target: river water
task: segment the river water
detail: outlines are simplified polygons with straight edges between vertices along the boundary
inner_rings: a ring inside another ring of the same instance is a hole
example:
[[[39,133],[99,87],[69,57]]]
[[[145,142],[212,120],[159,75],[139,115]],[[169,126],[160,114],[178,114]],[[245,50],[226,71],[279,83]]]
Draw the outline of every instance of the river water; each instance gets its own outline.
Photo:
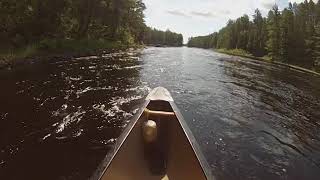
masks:
[[[320,77],[283,66],[220,54],[209,50],[189,48],[148,48],[143,50],[117,53],[66,60],[59,59],[36,63],[11,70],[0,70],[0,179],[31,179],[62,180],[85,179],[90,177],[140,106],[147,93],[154,87],[163,86],[170,91],[196,138],[216,178],[221,180],[246,179],[287,179],[298,180],[302,179],[315,180],[320,178]]]

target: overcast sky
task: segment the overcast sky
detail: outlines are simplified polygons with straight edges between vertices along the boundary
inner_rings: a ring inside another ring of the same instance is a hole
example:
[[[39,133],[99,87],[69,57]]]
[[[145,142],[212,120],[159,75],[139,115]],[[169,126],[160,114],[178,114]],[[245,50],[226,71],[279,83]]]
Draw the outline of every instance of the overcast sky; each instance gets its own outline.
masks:
[[[225,25],[229,19],[235,19],[245,14],[251,16],[256,8],[259,8],[265,16],[276,2],[280,8],[287,7],[289,1],[294,2],[301,2],[305,0],[143,0],[146,5],[147,9],[145,13],[146,17],[145,19],[148,26],[163,30],[169,29],[176,32],[183,33],[185,43],[189,37],[193,36],[206,35],[217,31]]]

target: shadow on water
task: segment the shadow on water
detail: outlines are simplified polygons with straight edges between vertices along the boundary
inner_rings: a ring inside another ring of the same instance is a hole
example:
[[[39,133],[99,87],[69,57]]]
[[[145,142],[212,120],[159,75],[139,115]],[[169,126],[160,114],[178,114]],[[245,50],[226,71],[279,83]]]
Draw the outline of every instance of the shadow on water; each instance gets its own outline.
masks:
[[[0,71],[1,88],[0,119],[0,179],[85,179],[91,175],[116,141],[123,129],[140,106],[145,95],[154,87],[163,86],[169,89],[197,140],[217,179],[231,180],[236,179],[288,179],[293,180],[306,179],[315,180],[319,178],[320,150],[320,110],[320,77],[281,66],[221,54],[206,50],[190,48],[148,48],[140,52],[125,52],[88,57],[64,61],[60,60],[38,64],[7,72]]]

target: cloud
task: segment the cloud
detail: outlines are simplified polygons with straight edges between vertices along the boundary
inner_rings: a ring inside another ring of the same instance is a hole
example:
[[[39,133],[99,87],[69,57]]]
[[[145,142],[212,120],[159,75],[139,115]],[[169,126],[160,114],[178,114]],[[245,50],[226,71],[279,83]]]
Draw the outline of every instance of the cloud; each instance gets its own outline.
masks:
[[[221,14],[227,15],[231,14],[231,11],[227,10],[222,10],[218,12]]]
[[[216,15],[210,12],[205,12],[193,11],[189,14],[196,16],[204,17],[207,18],[216,17]]]
[[[190,17],[190,16],[178,10],[167,10],[166,12],[171,15],[176,16],[186,17]]]
[[[289,2],[293,3],[297,2],[295,3],[301,3],[305,1],[303,0],[289,0]]]
[[[215,13],[209,12],[196,11],[192,11],[189,13],[193,16],[198,16],[206,18],[211,18],[221,16],[228,15],[232,13],[228,10],[218,10],[214,12]]]
[[[273,0],[269,1],[271,0],[262,0],[261,3],[262,7],[266,9],[272,9],[272,7],[277,3]]]
[[[305,1],[306,0],[288,0],[289,2],[293,3],[297,2],[295,3],[301,3]],[[317,0],[313,0],[314,3],[317,3],[319,1]]]
[[[279,10],[288,6],[288,1],[300,2],[305,0],[141,0],[146,3],[147,8],[145,12],[146,17],[145,18],[147,25],[164,30],[169,29],[173,31],[181,33],[184,35],[184,39],[187,40],[191,36],[205,35],[217,31],[226,25],[226,22],[230,19],[235,19],[245,14],[252,15],[256,8],[260,9],[263,16],[267,16],[269,11],[276,2],[279,6]]]

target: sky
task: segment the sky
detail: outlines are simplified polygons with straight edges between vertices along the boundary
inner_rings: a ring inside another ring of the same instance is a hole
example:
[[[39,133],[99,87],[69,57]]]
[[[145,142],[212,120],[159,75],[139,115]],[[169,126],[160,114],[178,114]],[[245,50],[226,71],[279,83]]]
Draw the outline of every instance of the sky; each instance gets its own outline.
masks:
[[[287,6],[289,2],[295,2],[299,3],[305,0],[143,0],[147,8],[145,12],[145,20],[147,25],[162,30],[169,30],[183,34],[185,43],[187,42],[188,38],[201,35],[207,35],[217,31],[224,27],[229,19],[235,19],[245,14],[251,16],[256,8],[260,9],[263,15],[267,14],[274,4],[278,4],[281,9]],[[318,0],[314,0],[315,3]]]

